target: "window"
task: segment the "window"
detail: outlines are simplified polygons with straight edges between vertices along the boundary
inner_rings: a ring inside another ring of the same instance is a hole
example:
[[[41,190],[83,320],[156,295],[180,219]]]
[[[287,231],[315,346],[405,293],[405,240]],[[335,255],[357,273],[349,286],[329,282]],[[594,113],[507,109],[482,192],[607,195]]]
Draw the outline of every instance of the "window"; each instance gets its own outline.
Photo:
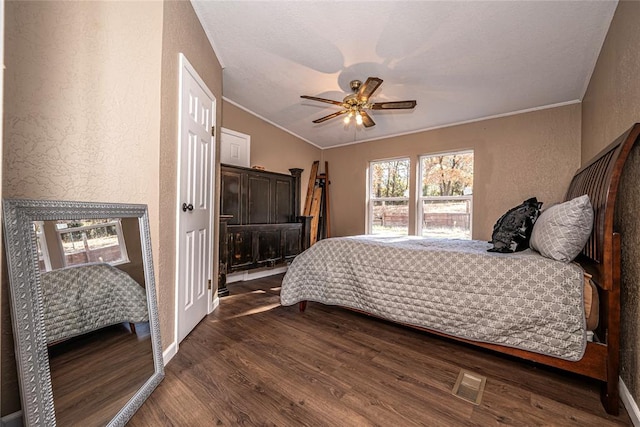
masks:
[[[57,221],[56,226],[59,242],[62,248],[64,266],[69,266],[97,262],[104,262],[112,265],[129,262],[128,256],[122,235],[120,219],[102,219],[100,220],[85,220],[69,222],[63,221]]]
[[[39,262],[42,271],[49,271],[54,268],[78,265],[97,262],[102,262],[116,265],[129,262],[120,219],[102,219],[92,220],[56,221],[50,221],[38,222],[34,224],[37,239]],[[52,245],[47,243],[58,240]]]
[[[473,190],[473,151],[460,152],[420,156],[420,184],[421,188],[418,206],[418,234],[427,237],[437,237],[471,239],[472,206]]]
[[[369,234],[375,234],[408,235],[409,226],[409,186],[410,164],[409,158],[392,160],[371,162],[369,166]]]

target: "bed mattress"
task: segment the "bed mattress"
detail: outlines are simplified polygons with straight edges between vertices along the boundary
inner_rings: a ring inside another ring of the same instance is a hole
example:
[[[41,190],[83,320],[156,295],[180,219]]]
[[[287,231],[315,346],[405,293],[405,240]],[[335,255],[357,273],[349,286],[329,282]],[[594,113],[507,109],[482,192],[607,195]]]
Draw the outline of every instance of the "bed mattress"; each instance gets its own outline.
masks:
[[[47,343],[50,344],[115,324],[128,322],[135,323],[148,321],[146,291],[126,273],[107,264],[88,264],[55,270],[41,274],[41,282],[43,295],[44,323]]]
[[[513,347],[572,361],[578,360],[583,356],[586,345],[586,330],[584,304],[584,272],[580,266],[547,259],[531,250],[508,254],[486,252],[491,246],[483,241],[431,239],[416,237],[391,237],[356,236],[321,240],[294,260],[283,279],[280,302],[286,306],[302,301],[312,301],[356,309],[393,321],[423,327],[461,338]]]

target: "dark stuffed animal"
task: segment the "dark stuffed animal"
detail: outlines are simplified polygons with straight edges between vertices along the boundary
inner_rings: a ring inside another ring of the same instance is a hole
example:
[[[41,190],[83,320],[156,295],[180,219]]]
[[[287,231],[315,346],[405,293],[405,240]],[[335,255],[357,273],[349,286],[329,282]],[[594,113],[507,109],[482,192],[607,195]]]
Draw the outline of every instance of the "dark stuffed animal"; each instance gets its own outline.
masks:
[[[512,208],[499,218],[493,228],[492,239],[489,243],[493,243],[493,248],[488,249],[489,252],[493,252],[510,253],[524,250],[529,247],[529,241],[534,224],[540,213],[542,202],[538,202],[537,198],[533,197],[523,202],[522,204]]]

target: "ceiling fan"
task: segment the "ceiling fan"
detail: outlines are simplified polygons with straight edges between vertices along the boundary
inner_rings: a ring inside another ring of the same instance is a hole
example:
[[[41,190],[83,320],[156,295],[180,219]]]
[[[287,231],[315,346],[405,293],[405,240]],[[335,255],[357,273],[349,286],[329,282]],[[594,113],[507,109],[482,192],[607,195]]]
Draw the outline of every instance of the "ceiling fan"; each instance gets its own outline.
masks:
[[[384,81],[376,77],[369,77],[364,84],[359,80],[353,80],[349,83],[353,93],[346,96],[342,102],[317,97],[302,95],[302,98],[323,102],[339,106],[344,109],[312,121],[315,123],[321,123],[330,119],[346,114],[345,123],[349,123],[350,119],[354,117],[358,125],[363,124],[367,128],[375,125],[375,123],[369,115],[366,110],[383,110],[406,109],[413,109],[417,104],[415,100],[372,103],[368,102],[371,96]]]

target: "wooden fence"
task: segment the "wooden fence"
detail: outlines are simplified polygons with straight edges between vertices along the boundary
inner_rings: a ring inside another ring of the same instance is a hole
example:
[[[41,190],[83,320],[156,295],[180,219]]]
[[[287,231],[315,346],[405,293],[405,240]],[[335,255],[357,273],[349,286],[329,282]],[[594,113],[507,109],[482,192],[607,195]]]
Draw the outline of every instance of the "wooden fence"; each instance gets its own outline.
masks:
[[[423,228],[451,228],[455,227],[469,230],[470,226],[471,217],[470,213],[424,213],[423,218]],[[384,227],[389,227],[408,226],[409,219],[408,215],[392,213],[392,214],[383,213],[382,215],[376,218],[378,224]]]

